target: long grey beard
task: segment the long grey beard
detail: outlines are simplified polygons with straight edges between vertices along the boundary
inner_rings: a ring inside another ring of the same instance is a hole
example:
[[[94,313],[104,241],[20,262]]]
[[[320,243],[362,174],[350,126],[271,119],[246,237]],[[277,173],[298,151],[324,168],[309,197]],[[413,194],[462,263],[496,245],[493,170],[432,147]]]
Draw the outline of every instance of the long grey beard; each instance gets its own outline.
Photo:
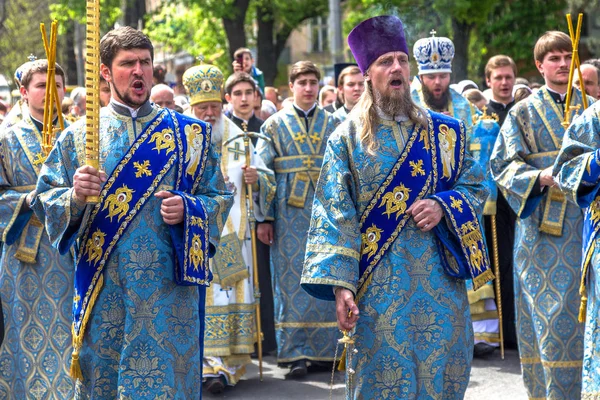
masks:
[[[212,125],[212,133],[211,140],[212,144],[218,144],[222,142],[224,134],[225,123],[224,118],[227,118],[222,116]]]
[[[406,90],[399,96],[387,96],[375,91],[375,104],[380,108],[382,112],[391,117],[402,116],[411,117],[414,108],[414,104],[408,90]]]

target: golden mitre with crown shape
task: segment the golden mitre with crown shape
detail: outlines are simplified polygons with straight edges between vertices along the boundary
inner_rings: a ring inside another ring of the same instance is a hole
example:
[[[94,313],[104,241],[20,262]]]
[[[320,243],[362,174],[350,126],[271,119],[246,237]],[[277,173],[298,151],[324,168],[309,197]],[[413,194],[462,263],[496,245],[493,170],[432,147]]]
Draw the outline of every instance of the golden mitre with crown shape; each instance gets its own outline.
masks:
[[[205,102],[222,102],[222,95],[221,95],[224,77],[220,69],[213,65],[207,64],[202,64],[190,68],[185,71],[182,78],[184,86],[190,98],[190,106],[200,103]]]

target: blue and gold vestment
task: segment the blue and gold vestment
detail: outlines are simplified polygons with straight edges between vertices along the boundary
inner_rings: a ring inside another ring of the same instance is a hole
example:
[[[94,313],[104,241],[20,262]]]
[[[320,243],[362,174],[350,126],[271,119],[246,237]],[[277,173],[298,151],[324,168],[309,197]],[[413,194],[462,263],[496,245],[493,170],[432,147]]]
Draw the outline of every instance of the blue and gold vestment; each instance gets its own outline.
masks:
[[[274,240],[270,251],[275,313],[275,326],[278,349],[278,363],[285,364],[302,359],[320,361],[333,361],[337,337],[337,325],[334,305],[311,297],[300,286],[300,278],[305,255],[306,233],[309,227],[314,191],[319,174],[327,140],[334,128],[334,121],[330,114],[317,106],[308,130],[291,105],[272,116],[262,125],[261,132],[271,138],[272,142],[264,142],[257,150],[268,168],[275,171],[276,185],[275,198],[266,219],[274,221]]]
[[[552,167],[562,143],[565,129],[561,124],[563,120],[563,110],[551,97],[548,88],[544,86],[511,109],[502,127],[491,158],[491,171],[500,189],[517,216],[514,250],[514,280],[517,335],[524,381],[530,398],[555,398],[576,399],[580,397],[584,326],[578,322],[579,300],[579,269],[581,262],[582,213],[578,206],[568,201],[566,195],[556,187],[540,189],[539,177],[542,170]],[[572,105],[580,105],[582,101],[581,92],[574,88]]]
[[[600,217],[600,200],[598,194],[600,175],[600,103],[597,102],[586,110],[579,118],[575,119],[565,134],[560,152],[556,161],[554,171],[561,189],[567,193],[569,197],[581,207],[585,208],[583,238],[583,251],[582,276],[575,275],[575,281],[581,280],[580,292],[587,298],[587,307],[583,301],[579,319],[585,319],[581,399],[600,399],[600,329],[598,317],[600,313],[600,238],[598,234]]]
[[[193,205],[204,210],[207,219],[192,223],[208,224],[208,234],[212,249],[218,242],[224,219],[231,205],[231,193],[226,191],[214,148],[205,142],[210,138],[208,128],[203,122],[145,103],[133,119],[128,109],[113,102],[101,110],[100,133],[100,166],[109,176],[105,189],[130,167],[125,156],[145,156],[146,162],[139,161],[132,164],[138,172],[124,184],[130,189],[145,192],[146,188],[135,186],[138,180],[163,175],[148,190],[182,191],[186,210],[184,217],[185,224],[166,226],[160,213],[161,200],[148,192],[144,195],[145,203],[126,208],[132,190],[120,192],[115,198],[122,204],[106,201],[110,221],[128,221],[127,229],[121,231],[100,273],[104,285],[96,285],[93,294],[98,297],[86,313],[88,326],[81,331],[83,340],[78,359],[84,379],[77,382],[76,398],[167,399],[197,398],[201,395],[202,349],[204,314],[204,283],[211,278],[205,276],[199,286],[177,285],[176,281],[192,275],[181,275],[181,254],[176,233],[186,235],[189,208]],[[46,214],[46,227],[52,244],[63,251],[75,245],[81,260],[91,256],[90,249],[97,243],[102,243],[101,236],[90,242],[78,241],[93,222],[89,216],[107,211],[98,206],[82,208],[73,199],[72,178],[77,168],[85,163],[85,124],[81,120],[61,135],[43,168],[38,183],[38,198],[36,212]],[[80,299],[89,297],[88,287],[84,288],[73,297],[74,329],[77,334]],[[177,157],[157,172],[156,162],[168,151],[176,151]],[[139,155],[134,146],[148,134],[152,135],[148,151]],[[205,261],[209,254],[194,254],[190,248],[190,258],[196,266],[199,257]],[[156,123],[166,121],[168,127],[161,131],[152,131]],[[186,179],[188,173],[198,177],[196,181],[188,183]],[[180,140],[184,145],[185,151],[177,144]]]
[[[203,378],[225,376],[228,385],[234,386],[244,374],[246,365],[251,363],[250,354],[254,352],[256,340],[256,300],[254,296],[252,245],[250,235],[249,212],[245,197],[247,188],[244,179],[242,167],[246,164],[244,139],[240,136],[244,133],[234,122],[222,115],[223,126],[222,141],[215,142],[213,135],[214,146],[221,155],[221,169],[228,186],[233,188],[234,201],[224,226],[219,247],[211,261],[211,269],[213,273],[213,281],[206,291],[206,301],[203,373]],[[251,165],[257,168],[258,175],[257,188],[253,192],[253,208],[256,220],[263,221],[266,209],[272,202],[275,192],[275,181],[273,171],[266,168],[262,160],[254,151],[254,148],[250,142]],[[212,130],[219,129],[220,124],[215,124]]]
[[[397,122],[380,118],[374,126],[376,139],[379,144],[375,155],[369,153],[358,138],[362,126],[351,117],[341,124],[329,140],[315,197],[302,282],[303,287],[315,297],[334,300],[333,287],[341,286],[355,293],[360,314],[354,334],[357,352],[346,367],[355,371],[352,386],[347,388],[347,399],[409,398],[414,399],[457,399],[463,397],[468,384],[473,347],[473,335],[464,280],[451,277],[445,268],[447,264],[455,265],[458,260],[449,256],[447,247],[440,242],[441,236],[454,237],[453,216],[469,209],[474,219],[481,212],[488,193],[483,184],[483,171],[465,152],[465,128],[458,121],[437,113],[428,113],[428,128],[419,128],[411,121]],[[394,193],[398,201],[392,216],[403,224],[397,236],[386,242],[389,246],[367,280],[361,272],[364,258],[371,249],[370,236],[377,238],[380,229],[361,234],[362,217],[373,204],[372,199],[386,200],[381,191],[392,174],[403,182]],[[417,198],[434,198],[441,203],[448,193],[453,197],[452,203],[442,203],[446,215],[433,231],[422,232],[405,212],[409,202]],[[445,137],[451,129],[457,138],[448,148]],[[484,250],[481,229],[477,228],[479,250]],[[483,267],[482,279],[476,280],[481,284],[491,276]],[[393,172],[398,164],[408,168],[408,173]],[[412,183],[425,177],[426,183]],[[409,159],[415,153],[420,159]]]
[[[52,247],[41,221],[24,204],[27,194],[34,190],[44,158],[41,149],[41,134],[26,111],[25,116],[10,128],[0,131],[0,229],[1,239],[4,243],[0,265],[0,286],[5,322],[5,340],[0,352],[0,398],[16,400],[34,398],[73,399],[74,387],[69,374],[69,355],[72,351],[70,334],[74,260],[70,253],[62,255]]]

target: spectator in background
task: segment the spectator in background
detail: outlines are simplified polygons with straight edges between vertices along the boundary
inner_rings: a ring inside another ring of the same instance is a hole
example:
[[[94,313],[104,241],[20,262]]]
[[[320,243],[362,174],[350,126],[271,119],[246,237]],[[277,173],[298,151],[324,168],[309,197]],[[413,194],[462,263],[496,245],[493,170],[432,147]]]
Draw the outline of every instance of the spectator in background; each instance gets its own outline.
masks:
[[[63,115],[68,116],[70,112],[71,108],[73,104],[73,100],[69,97],[65,97],[62,102],[61,105],[61,111]]]
[[[269,100],[263,100],[262,102],[260,118],[264,121],[266,121],[271,115],[275,114],[278,110],[274,103],[273,102]]]
[[[153,85],[164,84],[166,84],[165,78],[166,76],[166,68],[164,65],[160,64],[155,64],[153,70]]]
[[[513,95],[515,103],[517,103],[522,100],[528,97],[533,93],[532,89],[525,85],[520,84],[516,84],[513,88]]]
[[[531,84],[526,78],[522,77],[516,77],[515,80],[515,85],[519,84],[520,85],[524,85],[530,87],[530,83]]]
[[[174,95],[174,90],[165,84],[156,84],[151,90],[150,101],[161,107],[169,109],[175,109]]]
[[[277,109],[278,111],[281,107],[281,105],[282,99],[277,88],[270,86],[266,86],[265,89],[264,93],[265,99],[270,101]]]
[[[86,94],[86,89],[83,87],[77,87],[73,89],[69,97],[73,100],[73,103],[70,110],[69,114],[74,121],[81,117],[85,116]]]
[[[179,95],[174,97],[175,106],[178,107],[182,109],[184,113],[188,111],[190,108],[189,100],[188,100],[187,96],[183,95]]]
[[[108,105],[110,101],[111,97],[111,92],[109,83],[108,83],[102,75],[100,75],[100,82],[99,86],[100,92],[100,103],[101,107],[104,107]]]
[[[487,105],[488,101],[485,97],[482,92],[477,89],[472,88],[474,89],[468,89],[462,93],[463,97],[464,97],[472,104],[482,111],[483,107]]]
[[[580,67],[586,93],[596,99],[598,99],[598,95],[600,90],[599,81],[600,70],[592,64],[588,64],[584,63]],[[581,89],[579,75],[575,72],[573,84],[578,88]]]
[[[332,112],[336,109],[330,110],[327,108],[331,105],[334,104],[337,98],[336,88],[330,85],[326,85],[321,88],[319,95],[319,104],[322,108],[326,108],[327,111]]]
[[[264,76],[261,70],[258,69],[254,64],[254,60],[250,49],[246,48],[238,48],[234,54],[234,60],[232,64],[234,72],[245,72],[252,76],[260,90],[261,94],[265,92],[265,87]]]

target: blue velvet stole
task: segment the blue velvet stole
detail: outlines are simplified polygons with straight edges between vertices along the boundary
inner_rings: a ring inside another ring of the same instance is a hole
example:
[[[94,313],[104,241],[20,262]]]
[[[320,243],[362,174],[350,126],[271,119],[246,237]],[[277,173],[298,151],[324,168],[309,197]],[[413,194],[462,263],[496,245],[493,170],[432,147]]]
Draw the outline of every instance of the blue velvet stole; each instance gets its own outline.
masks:
[[[457,120],[429,111],[430,117],[427,130],[416,128],[407,143],[398,160],[369,203],[360,220],[362,244],[359,268],[360,275],[358,286],[359,294],[385,253],[401,232],[410,216],[405,212],[417,199],[432,198],[440,203],[445,213],[448,224],[441,221],[434,230],[442,264],[446,273],[459,279],[473,279],[475,290],[493,278],[480,224],[476,213],[466,196],[459,192],[451,189],[456,181],[461,170],[464,158],[466,137],[464,125]]]
[[[176,184],[172,193],[183,196],[185,211],[182,226],[171,226],[171,238],[176,252],[175,279],[178,284],[208,285],[211,278],[208,264],[209,258],[208,223],[205,210],[200,200],[187,194],[196,189],[206,162],[210,141],[210,129],[203,124],[185,122],[185,117],[170,111],[164,110],[155,117],[122,158],[102,189],[99,203],[94,206],[80,241],[81,245],[75,273],[75,289],[73,305],[73,361],[71,372],[74,378],[80,378],[78,355],[83,343],[85,328],[95,301],[103,285],[103,269],[117,243],[171,168],[176,167]],[[198,143],[202,145],[200,154],[187,152],[189,146],[198,147]]]

